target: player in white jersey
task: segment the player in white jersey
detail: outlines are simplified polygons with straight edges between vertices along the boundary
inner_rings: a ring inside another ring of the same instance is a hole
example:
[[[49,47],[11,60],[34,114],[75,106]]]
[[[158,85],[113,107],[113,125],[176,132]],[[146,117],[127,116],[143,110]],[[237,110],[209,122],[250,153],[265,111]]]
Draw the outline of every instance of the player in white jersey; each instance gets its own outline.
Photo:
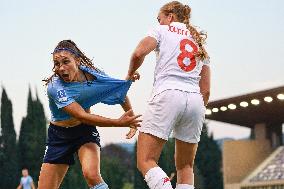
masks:
[[[143,116],[143,120],[138,139],[137,156],[137,165],[144,177],[150,189],[172,189],[170,180],[166,174],[157,164],[162,149],[169,136],[172,131],[176,142],[175,153],[175,159],[177,175],[177,182],[176,189],[193,189],[194,185],[193,168],[194,160],[205,116],[205,106],[208,102],[210,89],[210,78],[209,57],[203,46],[205,42],[204,34],[198,32],[189,22],[190,14],[191,10],[189,6],[184,5],[177,1],[173,1],[164,5],[160,10],[158,17],[160,25],[153,29],[148,34],[139,44],[132,55],[127,78],[131,78],[134,73],[141,65],[146,55],[155,50],[157,54],[157,59],[154,77],[154,82],[152,94],[145,113]]]

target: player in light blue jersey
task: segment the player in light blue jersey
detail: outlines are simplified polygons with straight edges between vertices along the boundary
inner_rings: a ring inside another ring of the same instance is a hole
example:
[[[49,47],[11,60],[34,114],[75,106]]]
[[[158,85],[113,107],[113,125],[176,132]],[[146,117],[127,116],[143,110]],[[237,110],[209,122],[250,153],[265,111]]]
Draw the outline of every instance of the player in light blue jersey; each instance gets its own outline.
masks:
[[[95,67],[90,59],[86,57],[73,41],[69,40],[64,40],[59,42],[53,53],[53,57],[54,65],[53,69],[54,73],[51,77],[45,80],[47,85],[47,92],[51,114],[51,118],[50,125],[48,129],[48,139],[44,158],[39,178],[38,189],[58,189],[70,165],[74,164],[74,153],[77,153],[82,167],[82,171],[88,185],[92,189],[108,189],[107,185],[103,180],[100,174],[100,136],[95,126],[106,127],[111,127],[115,126],[122,127],[130,127],[130,131],[127,135],[127,139],[133,137],[141,121],[138,119],[140,115],[135,116],[132,110],[130,102],[126,95],[132,81],[140,78],[138,72],[132,77],[127,80],[119,80],[110,77]],[[113,119],[93,114],[90,113],[90,107],[100,102],[110,105],[120,103],[125,112],[120,118]]]
[[[35,189],[34,183],[32,178],[29,174],[28,171],[29,170],[25,168],[23,169],[22,170],[22,175],[19,186],[18,185],[17,189]]]

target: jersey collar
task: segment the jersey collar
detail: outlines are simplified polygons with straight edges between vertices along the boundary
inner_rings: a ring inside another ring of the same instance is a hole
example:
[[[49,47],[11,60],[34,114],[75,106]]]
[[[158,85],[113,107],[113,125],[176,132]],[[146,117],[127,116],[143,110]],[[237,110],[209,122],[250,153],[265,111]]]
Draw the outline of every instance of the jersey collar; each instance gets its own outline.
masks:
[[[178,22],[173,22],[169,25],[176,26],[181,28],[185,28],[186,30],[186,25],[184,23]]]

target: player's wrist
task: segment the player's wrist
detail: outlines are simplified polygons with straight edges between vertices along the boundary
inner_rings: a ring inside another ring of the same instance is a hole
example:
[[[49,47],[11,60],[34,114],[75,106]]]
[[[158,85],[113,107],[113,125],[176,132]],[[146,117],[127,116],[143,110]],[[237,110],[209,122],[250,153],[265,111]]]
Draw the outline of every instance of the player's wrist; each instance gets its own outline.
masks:
[[[112,126],[119,126],[119,120],[117,119],[110,119],[109,125]]]

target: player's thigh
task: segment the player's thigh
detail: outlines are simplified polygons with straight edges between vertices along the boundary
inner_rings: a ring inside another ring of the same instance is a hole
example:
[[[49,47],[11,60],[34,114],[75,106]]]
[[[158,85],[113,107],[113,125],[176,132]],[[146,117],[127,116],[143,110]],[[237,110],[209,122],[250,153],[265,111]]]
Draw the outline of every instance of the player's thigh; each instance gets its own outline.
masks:
[[[57,164],[43,163],[41,168],[38,185],[38,189],[55,189],[59,188],[60,185],[68,169],[69,165],[65,164]]]
[[[187,93],[187,104],[184,112],[178,123],[175,126],[173,134],[173,137],[179,140],[190,143],[197,143],[199,142],[202,129],[205,119],[205,109],[201,95],[197,93]]]
[[[100,148],[97,144],[93,142],[90,142],[83,145],[79,148],[78,153],[79,158],[82,168],[83,173],[88,173],[92,172],[95,174],[99,174],[100,170]]]
[[[179,170],[188,167],[188,168],[192,168],[194,164],[194,161],[198,145],[198,143],[190,143],[186,142],[176,139],[175,142],[175,157],[176,169]]]
[[[147,106],[145,114],[143,115],[143,119],[140,130],[141,132],[150,134],[165,140],[167,140],[171,133],[174,127],[177,123],[182,115],[186,106],[186,102],[184,99],[180,100],[184,95],[182,91],[176,90],[166,90],[151,98]]]
[[[138,137],[137,150],[137,158],[138,162],[144,161],[153,160],[156,162],[158,162],[163,146],[165,143],[167,141],[162,139],[147,133],[140,132]]]

